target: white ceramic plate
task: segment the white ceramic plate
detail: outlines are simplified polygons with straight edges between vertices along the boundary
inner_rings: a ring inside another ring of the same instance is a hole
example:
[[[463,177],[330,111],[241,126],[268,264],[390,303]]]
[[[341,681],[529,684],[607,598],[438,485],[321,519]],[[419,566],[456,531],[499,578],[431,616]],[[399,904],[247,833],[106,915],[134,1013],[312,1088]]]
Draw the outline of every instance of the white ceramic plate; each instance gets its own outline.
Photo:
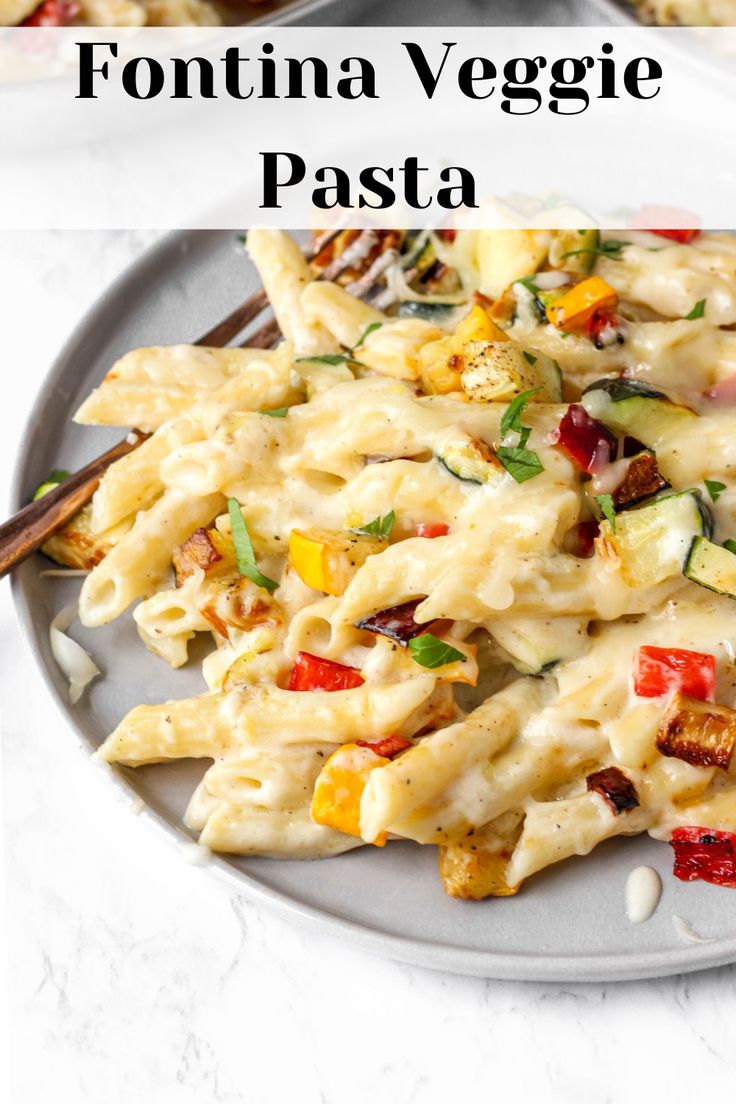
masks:
[[[364,848],[321,862],[281,862],[260,859],[212,858],[212,875],[229,878],[243,894],[269,901],[283,913],[392,957],[455,972],[502,978],[579,981],[646,977],[693,970],[736,960],[736,893],[699,883],[683,884],[672,878],[670,847],[643,837],[608,842],[588,858],[569,861],[530,880],[516,897],[474,903],[451,900],[442,891],[433,848],[393,842],[386,849]],[[72,411],[118,356],[134,346],[192,340],[241,301],[256,285],[255,273],[233,233],[196,231],[171,235],[142,257],[106,292],[79,325],[52,368],[32,413],[16,474],[15,493],[19,506],[53,467],[77,468],[121,436],[117,432],[77,427],[70,422]],[[190,695],[204,689],[196,660],[176,673],[144,650],[129,615],[100,630],[73,629],[73,634],[91,651],[104,673],[76,707],[68,706],[65,682],[49,653],[48,625],[55,612],[76,595],[80,580],[39,581],[38,572],[48,563],[38,556],[22,565],[14,577],[14,593],[22,624],[47,685],[90,755],[132,705]],[[141,795],[151,827],[185,837],[180,817],[203,768],[194,762],[110,772],[110,778]],[[629,871],[641,862],[657,867],[664,881],[663,899],[652,921],[634,928],[624,916],[624,885]],[[714,942],[700,945],[685,944],[672,923],[677,914]]]

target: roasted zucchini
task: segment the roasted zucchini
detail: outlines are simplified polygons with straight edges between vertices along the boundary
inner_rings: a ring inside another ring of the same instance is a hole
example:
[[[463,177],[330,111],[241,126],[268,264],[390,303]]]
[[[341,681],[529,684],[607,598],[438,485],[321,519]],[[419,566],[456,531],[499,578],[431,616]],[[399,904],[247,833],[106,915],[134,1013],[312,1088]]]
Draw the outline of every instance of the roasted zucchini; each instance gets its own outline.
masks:
[[[637,509],[624,511],[616,517],[615,532],[609,521],[602,522],[597,545],[602,555],[618,563],[624,581],[631,586],[647,586],[674,576],[684,569],[693,542],[697,537],[710,535],[712,523],[709,512],[697,490],[688,490],[655,500]]]
[[[736,599],[736,554],[703,536],[698,536],[692,543],[684,569],[684,574],[691,580],[715,592]]]
[[[583,404],[591,415],[613,429],[631,436],[652,448],[663,438],[678,431],[684,423],[697,416],[690,408],[672,402],[665,394],[638,381],[618,379],[603,379],[590,385],[583,394]]]

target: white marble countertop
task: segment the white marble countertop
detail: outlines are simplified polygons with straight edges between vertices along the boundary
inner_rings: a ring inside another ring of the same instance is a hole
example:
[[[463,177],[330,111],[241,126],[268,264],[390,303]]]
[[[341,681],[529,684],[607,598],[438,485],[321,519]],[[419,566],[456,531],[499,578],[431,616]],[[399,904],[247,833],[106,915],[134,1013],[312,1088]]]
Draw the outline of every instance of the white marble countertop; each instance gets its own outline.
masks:
[[[736,1072],[736,967],[676,978],[614,985],[570,986],[504,983],[450,976],[374,958],[348,945],[295,928],[183,859],[180,853],[112,797],[111,789],[85,759],[40,683],[16,628],[8,585],[0,586],[0,625],[11,1047],[15,1068],[14,1104],[132,1104],[280,1103],[291,1098],[307,1104],[434,1104],[468,1096],[588,1104],[637,1100],[723,1100]],[[7,479],[28,407],[60,342],[95,295],[156,235],[152,233],[49,233],[0,236],[0,294],[3,322],[4,431],[0,443],[0,473]]]

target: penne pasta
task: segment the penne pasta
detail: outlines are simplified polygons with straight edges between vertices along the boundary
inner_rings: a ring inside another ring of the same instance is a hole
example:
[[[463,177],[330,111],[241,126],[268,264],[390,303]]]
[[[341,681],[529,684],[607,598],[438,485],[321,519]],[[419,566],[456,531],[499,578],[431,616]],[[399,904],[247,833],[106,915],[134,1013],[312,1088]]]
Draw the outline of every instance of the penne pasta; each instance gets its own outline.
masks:
[[[177,346],[136,350],[122,358],[76,414],[81,423],[131,422],[154,429],[149,440],[109,469],[89,506],[47,544],[61,563],[90,567],[78,604],[83,625],[104,626],[137,602],[132,615],[145,648],[174,668],[185,665],[195,636],[212,641],[202,666],[206,694],[131,709],[99,749],[102,760],[134,767],[192,757],[209,761],[184,822],[213,851],[311,859],[402,838],[438,848],[443,885],[455,897],[511,896],[532,875],[615,836],[648,832],[659,840],[689,828],[707,848],[718,833],[736,833],[736,638],[732,602],[736,595],[736,460],[732,405],[736,384],[736,248],[731,237],[696,233],[688,244],[645,232],[460,230],[456,233],[375,236],[365,257],[354,249],[345,282],[385,269],[380,311],[318,275],[296,243],[280,231],[252,229],[247,243],[286,340],[274,352]],[[330,244],[331,259],[356,240],[347,233]]]

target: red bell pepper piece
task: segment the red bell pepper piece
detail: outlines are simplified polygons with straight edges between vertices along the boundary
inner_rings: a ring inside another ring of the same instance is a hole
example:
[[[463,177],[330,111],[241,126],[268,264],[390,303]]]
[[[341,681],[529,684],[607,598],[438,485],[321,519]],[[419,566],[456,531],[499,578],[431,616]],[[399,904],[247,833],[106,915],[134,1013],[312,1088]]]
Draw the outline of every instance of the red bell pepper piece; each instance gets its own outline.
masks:
[[[355,668],[348,666],[304,652],[299,652],[294,663],[287,686],[288,691],[337,691],[354,688],[363,684],[364,680],[359,671]]]
[[[358,746],[370,748],[375,754],[386,758],[392,759],[401,752],[413,746],[412,741],[395,734],[374,742],[364,741],[361,740],[357,741]]]
[[[680,229],[652,229],[651,232],[663,237],[682,243],[686,244],[692,241],[700,232],[698,228],[682,228]]]
[[[566,546],[571,554],[579,558],[590,558],[594,553],[594,542],[599,533],[599,523],[592,518],[578,523],[570,533],[569,538],[566,542]]]
[[[715,696],[716,676],[715,656],[685,649],[642,646],[637,651],[634,662],[634,691],[639,696],[649,698],[659,697],[671,691],[679,691],[685,695],[705,701],[713,701]]]
[[[61,27],[70,25],[80,12],[80,4],[74,0],[46,0],[20,25],[27,27]]]
[[[427,522],[425,523],[418,523],[415,536],[425,538],[436,538],[449,534],[449,525],[442,523],[435,523]]]
[[[686,881],[703,880],[712,884],[736,888],[736,834],[697,826],[684,826],[674,830],[670,842],[674,852],[674,864],[673,873],[678,879]]]
[[[617,438],[603,423],[590,417],[584,407],[579,404],[571,404],[560,423],[556,435],[556,443],[585,471],[589,473],[598,472],[605,468],[616,455],[617,445]]]
[[[592,314],[586,325],[587,331],[596,348],[602,349],[617,343],[622,343],[624,339],[621,319],[614,311],[598,310]]]
[[[695,225],[699,220],[695,214],[686,210],[660,205],[646,205],[632,217],[631,228],[648,230],[660,236],[683,243],[688,243],[694,239],[700,231]],[[674,224],[681,223],[690,223],[690,227],[667,229],[654,229],[657,225],[667,221]]]

